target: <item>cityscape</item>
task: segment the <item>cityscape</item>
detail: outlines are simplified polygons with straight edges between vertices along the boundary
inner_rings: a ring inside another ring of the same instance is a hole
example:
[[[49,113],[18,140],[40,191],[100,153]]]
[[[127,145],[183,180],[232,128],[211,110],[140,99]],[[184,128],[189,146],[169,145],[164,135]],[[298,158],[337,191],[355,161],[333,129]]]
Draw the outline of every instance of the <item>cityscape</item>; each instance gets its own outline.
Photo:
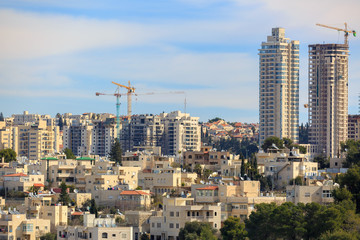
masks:
[[[4,33],[0,63],[1,102],[0,115],[0,240],[128,239],[133,240],[223,240],[292,239],[349,240],[360,239],[360,115],[358,53],[359,47],[357,14],[353,19],[349,17],[360,5],[350,0],[340,4],[332,0],[325,4],[306,0],[302,3],[289,3],[284,0],[275,0],[273,5],[261,0],[248,3],[241,1],[176,0],[167,2],[127,1],[121,3],[111,0],[107,2],[87,1],[69,2],[17,0],[0,2],[0,28]]]

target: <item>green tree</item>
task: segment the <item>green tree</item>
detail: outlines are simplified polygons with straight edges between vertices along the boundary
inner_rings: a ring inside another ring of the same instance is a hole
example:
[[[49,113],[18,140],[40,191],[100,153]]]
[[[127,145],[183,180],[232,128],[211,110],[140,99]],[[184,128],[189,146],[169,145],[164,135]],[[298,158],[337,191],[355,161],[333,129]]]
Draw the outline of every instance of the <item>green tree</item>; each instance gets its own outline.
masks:
[[[289,185],[296,185],[300,186],[304,185],[303,177],[299,176],[295,177],[297,178],[292,179],[289,181]]]
[[[109,154],[109,157],[111,161],[115,161],[117,163],[121,165],[122,163],[122,151],[119,139],[116,138],[113,143]]]
[[[61,193],[60,191],[59,202],[63,203],[62,204],[62,205],[67,206],[71,201],[71,200],[67,191],[68,188],[65,182],[63,181],[60,185]]]
[[[360,141],[356,141],[352,139],[350,139],[345,142],[346,143],[341,143],[341,150],[344,152],[346,152],[346,162],[344,162],[343,166],[348,168],[354,165],[360,165]]]
[[[319,169],[323,169],[331,167],[330,166],[330,162],[328,158],[323,154],[316,156],[313,161],[316,162],[318,162],[318,165]]]
[[[44,235],[40,236],[40,240],[56,240],[57,238],[57,237],[56,233],[47,233]]]
[[[207,180],[212,173],[212,172],[214,172],[209,169],[204,168],[203,170],[203,174],[202,175],[204,180]]]
[[[309,127],[309,125],[307,122],[304,127],[303,123],[299,128],[299,143],[302,144],[308,144]]]
[[[354,165],[354,166],[348,169],[347,173],[341,175],[339,178],[340,187],[342,188],[346,188],[352,195],[352,199],[356,205],[356,212],[360,214],[360,166],[356,165]]]
[[[145,233],[143,233],[140,238],[140,240],[150,240],[149,234]]]
[[[179,240],[192,240],[192,239],[196,240],[200,239],[200,240],[204,239],[209,240],[216,240],[216,237],[214,236],[216,232],[216,230],[212,228],[210,224],[202,222],[186,222],[184,228],[181,228],[179,232]]]
[[[76,158],[71,149],[67,148],[64,149],[64,154],[66,155],[66,159],[75,159]]]
[[[241,159],[241,165],[240,172],[242,178],[245,174],[245,163],[244,159]]]
[[[5,149],[4,149],[0,151],[0,159],[4,158],[5,162],[15,161],[16,160],[16,156],[17,156],[15,151],[13,149],[9,148]]]
[[[211,123],[221,120],[225,120],[223,119],[218,117],[214,117],[216,118],[210,119],[209,118],[208,122]]]
[[[2,112],[0,114],[0,121],[4,121],[5,120]]]
[[[266,138],[262,146],[262,148],[265,152],[266,151],[269,149],[274,148],[273,146],[274,144],[277,148],[281,149],[284,148],[284,144],[283,140],[280,139],[280,138],[273,136],[274,137],[270,137]]]
[[[198,174],[199,178],[202,178],[202,172],[203,170],[200,164],[196,164],[193,170],[194,172]]]
[[[297,148],[298,148],[300,153],[302,154],[306,154],[307,152],[307,151],[306,147],[299,145],[293,145]]]
[[[94,199],[92,199],[91,202],[90,208],[90,212],[91,214],[95,214],[95,217],[98,218],[98,209],[96,205],[96,203]]]
[[[352,200],[352,193],[350,191],[343,187],[344,188],[336,188],[332,191],[332,195],[335,203],[339,203],[345,200]]]
[[[60,115],[58,125],[61,131],[62,129],[63,131],[64,121],[62,115],[61,117]]]
[[[245,229],[245,224],[241,222],[240,218],[230,216],[224,223],[222,228],[220,229],[223,240],[242,240],[246,239],[247,235],[247,231]]]
[[[289,138],[283,138],[283,142],[286,148],[291,149],[292,149],[293,145],[293,141]]]

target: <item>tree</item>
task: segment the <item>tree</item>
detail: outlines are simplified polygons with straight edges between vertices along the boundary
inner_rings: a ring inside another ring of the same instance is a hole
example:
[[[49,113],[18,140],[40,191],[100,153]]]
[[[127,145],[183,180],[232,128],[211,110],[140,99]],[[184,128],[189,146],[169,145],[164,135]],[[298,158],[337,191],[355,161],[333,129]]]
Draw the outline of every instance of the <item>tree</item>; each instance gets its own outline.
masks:
[[[249,218],[245,220],[245,225],[248,232],[248,235],[251,240],[275,239],[276,239],[276,234],[274,231],[273,226],[274,228],[274,223],[272,217],[273,212],[276,207],[275,203],[270,204],[260,203],[262,204],[255,205],[255,207],[256,211],[254,211],[250,214]]]
[[[307,122],[304,127],[303,123],[299,128],[299,143],[302,144],[308,144],[309,127],[309,125]]]
[[[339,178],[340,187],[342,188],[346,188],[352,195],[352,199],[356,205],[356,212],[360,214],[360,166],[356,165],[354,165],[354,166],[348,169],[347,173],[341,175]]]
[[[221,120],[225,120],[223,119],[218,117],[214,117],[216,118],[210,119],[209,118],[208,122],[211,123]]]
[[[122,164],[122,151],[119,139],[116,138],[113,144],[112,145],[109,155],[110,160],[114,161],[120,165]]]
[[[194,170],[194,172],[198,174],[199,178],[202,178],[202,172],[203,170],[200,164],[196,164],[193,170]]]
[[[65,182],[63,181],[60,185],[61,193],[60,191],[59,202],[61,202],[63,206],[67,205],[66,206],[71,202],[71,200],[67,191],[67,187],[68,188]]]
[[[56,240],[57,235],[55,234],[57,233],[47,233],[44,235],[40,236],[40,240]]]
[[[59,119],[58,125],[61,131],[62,129],[63,131],[64,122],[63,118],[61,115]]]
[[[0,151],[0,159],[4,158],[5,162],[15,161],[16,160],[16,156],[17,156],[15,151],[13,149],[9,148],[5,149],[4,149]]]
[[[179,232],[179,240],[192,240],[192,239],[196,240],[200,239],[201,240],[216,240],[216,237],[213,235],[216,233],[216,229],[213,229],[209,223],[201,222],[186,222],[184,228],[181,228]]]
[[[92,199],[91,202],[90,208],[90,212],[91,214],[95,214],[95,217],[98,218],[98,209],[96,205],[96,203],[94,199]]]
[[[5,120],[2,112],[0,114],[0,121],[4,121]]]
[[[230,216],[224,223],[222,228],[220,229],[223,240],[242,240],[246,239],[247,235],[247,231],[245,229],[245,224],[241,222],[240,218]]]
[[[245,174],[245,163],[244,159],[241,159],[241,167],[240,172],[242,178]]]
[[[273,146],[274,144],[277,148],[281,149],[284,148],[284,144],[283,140],[280,139],[280,138],[273,136],[274,137],[270,137],[266,138],[262,146],[262,148],[265,152],[266,151],[270,148],[274,148]]]
[[[286,148],[291,149],[292,149],[293,145],[293,141],[289,138],[283,138],[283,142]]]
[[[66,155],[66,159],[75,159],[76,158],[71,149],[67,148],[64,149],[64,154]]]
[[[212,173],[212,172],[214,172],[209,169],[204,168],[203,170],[203,174],[202,175],[204,180],[207,180]]]
[[[304,185],[304,182],[302,177],[300,176],[295,177],[297,178],[292,179],[289,181],[289,185],[296,185],[300,186]]]
[[[335,203],[339,203],[346,200],[352,200],[352,193],[350,191],[343,187],[344,188],[336,188],[332,191],[332,195]]]
[[[318,162],[319,168],[319,169],[323,169],[331,167],[330,166],[330,162],[328,158],[323,154],[316,156],[313,161],[316,162]]]
[[[147,233],[143,233],[140,238],[140,240],[150,240],[150,238],[148,234]]]
[[[341,143],[341,149],[342,151],[347,153],[346,158],[346,162],[343,163],[344,167],[350,167],[354,165],[360,165],[360,141],[356,141],[352,139],[350,139],[345,142],[346,143]]]

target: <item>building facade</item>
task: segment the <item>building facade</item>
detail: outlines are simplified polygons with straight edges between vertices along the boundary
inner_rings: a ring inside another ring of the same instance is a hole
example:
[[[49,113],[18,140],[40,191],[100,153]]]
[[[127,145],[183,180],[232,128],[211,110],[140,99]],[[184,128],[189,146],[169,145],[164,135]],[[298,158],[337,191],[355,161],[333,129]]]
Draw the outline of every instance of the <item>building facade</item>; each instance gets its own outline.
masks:
[[[281,138],[291,138],[295,143],[298,142],[299,110],[299,41],[291,41],[285,37],[285,29],[281,28],[272,28],[272,35],[267,37],[267,42],[262,42],[259,52],[259,124],[259,142],[261,146],[267,137],[274,136]]]
[[[340,143],[346,141],[348,137],[348,52],[349,54],[348,45],[342,44],[315,44],[309,46],[309,104],[308,108],[309,114],[309,143],[315,145],[317,153],[332,157],[339,156],[340,152]]]

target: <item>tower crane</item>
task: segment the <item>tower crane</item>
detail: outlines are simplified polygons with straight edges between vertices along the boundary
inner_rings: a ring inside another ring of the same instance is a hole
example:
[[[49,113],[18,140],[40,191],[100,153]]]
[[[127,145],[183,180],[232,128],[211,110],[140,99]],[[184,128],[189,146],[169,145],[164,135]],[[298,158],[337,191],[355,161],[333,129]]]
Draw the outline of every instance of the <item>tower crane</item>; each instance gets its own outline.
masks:
[[[96,96],[106,95],[115,96],[116,98],[116,131],[116,135],[119,142],[120,140],[120,97],[126,94],[120,94],[120,90],[118,86],[117,89],[115,93],[111,94],[96,92]]]
[[[331,29],[340,31],[344,32],[344,44],[347,45],[348,45],[348,38],[349,32],[351,35],[352,33],[355,38],[356,36],[356,31],[354,30],[348,30],[347,25],[347,23],[344,23],[345,27],[345,29],[338,28],[334,27],[321,24],[317,24],[315,25]]]
[[[128,90],[127,95],[127,111],[128,119],[130,120],[132,114],[131,103],[132,94],[136,93],[135,92],[135,88],[131,86],[130,81],[128,81],[128,86],[123,85],[112,81],[112,83],[118,86],[119,87],[120,87],[124,88]]]

